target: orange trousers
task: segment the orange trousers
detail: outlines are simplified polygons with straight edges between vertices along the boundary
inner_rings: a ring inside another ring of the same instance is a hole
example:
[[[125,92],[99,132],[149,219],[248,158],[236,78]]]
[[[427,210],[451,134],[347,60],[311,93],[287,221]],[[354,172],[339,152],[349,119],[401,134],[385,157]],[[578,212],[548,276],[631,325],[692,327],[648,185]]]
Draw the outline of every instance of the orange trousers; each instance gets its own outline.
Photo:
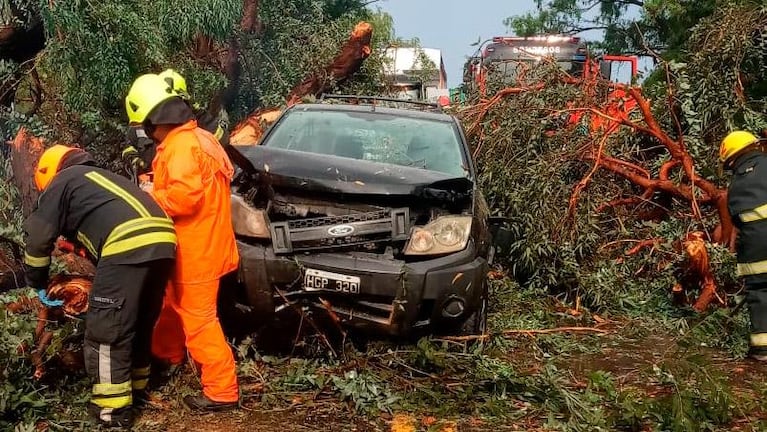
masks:
[[[233,402],[239,400],[239,393],[234,359],[231,348],[227,343],[217,315],[217,300],[219,280],[197,283],[168,283],[162,311],[155,327],[152,342],[152,354],[159,359],[174,364],[182,363],[187,348],[192,359],[200,366],[203,392],[209,399],[219,402]]]

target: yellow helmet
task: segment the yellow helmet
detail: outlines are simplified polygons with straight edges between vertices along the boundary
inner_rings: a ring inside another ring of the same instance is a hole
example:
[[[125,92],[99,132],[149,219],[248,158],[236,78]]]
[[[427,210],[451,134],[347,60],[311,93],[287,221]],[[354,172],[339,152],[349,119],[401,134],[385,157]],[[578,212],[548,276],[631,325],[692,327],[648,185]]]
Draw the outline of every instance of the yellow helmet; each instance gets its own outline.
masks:
[[[189,99],[189,95],[185,78],[173,69],[167,69],[159,74],[158,74],[164,81],[170,85],[173,90],[180,96],[185,99]]]
[[[750,133],[745,131],[734,131],[727,135],[721,142],[719,154],[719,159],[721,163],[725,163],[746,148],[760,140],[757,137]]]
[[[77,148],[57,144],[44,151],[40,158],[35,171],[34,178],[35,184],[39,191],[43,191],[50,183],[59,170],[62,161],[66,155],[73,151],[77,150]]]
[[[125,99],[126,109],[130,124],[135,125],[143,123],[151,111],[162,102],[170,98],[179,96],[173,90],[171,86],[157,74],[146,74],[137,78],[132,85]]]

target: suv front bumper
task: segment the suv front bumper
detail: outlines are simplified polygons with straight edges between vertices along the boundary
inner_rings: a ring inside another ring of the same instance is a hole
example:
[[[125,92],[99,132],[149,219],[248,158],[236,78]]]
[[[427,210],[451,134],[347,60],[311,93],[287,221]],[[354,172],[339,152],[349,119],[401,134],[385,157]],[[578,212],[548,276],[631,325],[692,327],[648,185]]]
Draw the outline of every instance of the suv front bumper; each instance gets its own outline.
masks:
[[[396,336],[406,336],[419,331],[436,331],[453,329],[463,323],[479,306],[484,288],[488,266],[485,258],[476,256],[476,250],[472,242],[462,251],[434,259],[410,263],[381,255],[361,252],[276,255],[271,247],[238,242],[240,257],[240,279],[245,285],[249,302],[258,316],[266,320],[273,319],[275,314],[291,307],[285,301],[323,310],[331,310],[345,325],[367,332]],[[308,268],[360,278],[359,293],[354,294],[328,290],[305,290],[304,285],[304,273]]]

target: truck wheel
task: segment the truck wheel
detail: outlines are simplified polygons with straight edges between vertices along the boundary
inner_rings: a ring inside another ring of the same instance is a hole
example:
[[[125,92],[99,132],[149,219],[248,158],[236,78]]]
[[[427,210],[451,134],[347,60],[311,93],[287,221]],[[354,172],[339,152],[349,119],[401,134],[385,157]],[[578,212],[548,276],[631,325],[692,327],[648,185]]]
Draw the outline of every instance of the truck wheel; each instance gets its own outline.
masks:
[[[461,333],[467,335],[478,335],[485,334],[487,330],[489,295],[486,281],[483,287],[478,309],[465,321],[461,328]]]

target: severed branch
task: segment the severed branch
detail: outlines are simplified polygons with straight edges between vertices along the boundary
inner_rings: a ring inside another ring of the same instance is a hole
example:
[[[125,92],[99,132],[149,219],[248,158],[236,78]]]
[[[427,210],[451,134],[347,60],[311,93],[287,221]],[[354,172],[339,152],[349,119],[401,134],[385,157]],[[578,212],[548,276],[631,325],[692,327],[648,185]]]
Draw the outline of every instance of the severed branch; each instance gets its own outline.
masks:
[[[371,43],[373,31],[372,25],[364,21],[358,23],[334,60],[321,71],[309,75],[301,82],[294,86],[286,98],[286,105],[291,106],[299,102],[306,96],[318,96],[332,89],[336,85],[348,79],[359,71],[364,61],[372,52]],[[278,107],[258,109],[234,127],[230,135],[230,141],[232,145],[256,145],[267,127],[275,121],[283,111]],[[247,9],[244,13],[242,27],[250,26],[252,31],[258,32],[260,23],[247,21],[248,14]],[[253,7],[258,7],[258,2],[254,0],[249,0],[249,4]],[[251,6],[246,4],[246,8]]]
[[[454,336],[446,336],[438,338],[442,340],[461,342],[481,340],[487,340],[496,337],[511,337],[517,335],[527,335],[529,336],[541,334],[568,333],[594,333],[605,334],[610,332],[604,329],[593,327],[556,327],[558,328],[540,329],[518,329],[504,330],[500,332],[476,335]]]

